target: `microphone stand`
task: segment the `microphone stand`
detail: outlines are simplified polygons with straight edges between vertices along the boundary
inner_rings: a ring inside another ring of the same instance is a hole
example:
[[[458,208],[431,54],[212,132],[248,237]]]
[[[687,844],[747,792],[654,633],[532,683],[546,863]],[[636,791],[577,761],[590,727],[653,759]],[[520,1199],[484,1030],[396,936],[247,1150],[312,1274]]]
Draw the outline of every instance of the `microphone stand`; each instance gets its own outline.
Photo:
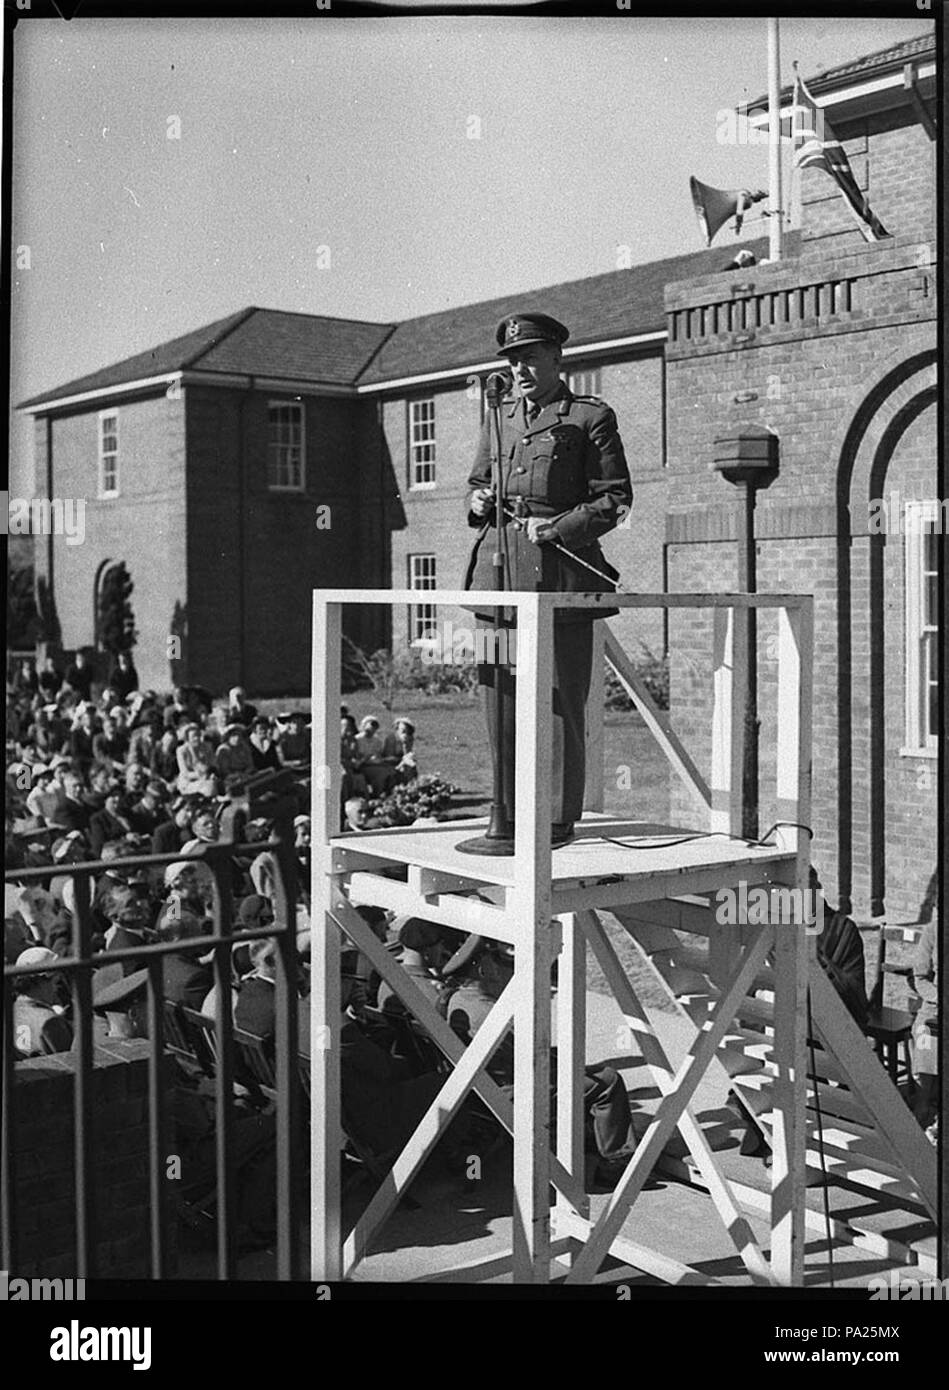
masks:
[[[495,722],[494,735],[495,749],[492,800],[488,829],[485,834],[459,843],[456,848],[463,853],[500,857],[514,855],[514,827],[504,799],[505,732],[509,694],[503,687],[501,662],[497,658],[495,668],[494,697]],[[501,593],[507,589],[510,573],[507,531],[507,511],[504,490],[500,412],[501,382],[495,374],[488,378],[486,394],[493,444],[494,497],[496,541],[492,560],[495,592]],[[505,630],[505,609],[499,605],[494,611],[495,633]],[[493,656],[500,658],[499,643],[493,643]]]

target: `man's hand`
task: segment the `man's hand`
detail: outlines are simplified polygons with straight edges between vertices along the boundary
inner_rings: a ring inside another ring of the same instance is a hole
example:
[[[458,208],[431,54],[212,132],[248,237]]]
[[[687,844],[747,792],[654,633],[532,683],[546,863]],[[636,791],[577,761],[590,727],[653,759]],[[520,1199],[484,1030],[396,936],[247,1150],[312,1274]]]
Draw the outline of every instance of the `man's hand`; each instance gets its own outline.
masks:
[[[529,540],[533,543],[538,545],[550,540],[556,540],[558,534],[555,528],[544,518],[532,517],[526,519],[526,532]]]
[[[492,509],[494,501],[493,491],[488,488],[478,488],[471,495],[469,506],[472,513],[478,517],[486,516]]]

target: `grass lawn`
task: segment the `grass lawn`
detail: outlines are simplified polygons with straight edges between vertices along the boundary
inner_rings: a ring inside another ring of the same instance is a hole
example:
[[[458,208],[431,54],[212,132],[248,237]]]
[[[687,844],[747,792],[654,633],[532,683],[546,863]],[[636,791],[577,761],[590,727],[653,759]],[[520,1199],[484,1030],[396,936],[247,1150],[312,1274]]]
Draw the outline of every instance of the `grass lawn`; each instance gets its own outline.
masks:
[[[460,788],[447,815],[458,819],[487,813],[491,794],[491,761],[483,715],[478,697],[454,695],[431,696],[410,692],[397,700],[390,716],[371,692],[359,691],[342,697],[357,722],[368,713],[378,717],[384,734],[396,716],[406,716],[416,725],[416,751],[420,774],[436,773]],[[605,716],[605,809],[609,812],[665,824],[669,814],[669,766],[637,714],[611,712]],[[667,1006],[626,933],[608,913],[602,918],[615,950],[645,1003]],[[588,959],[588,987],[602,994],[610,991],[592,955]],[[305,701],[260,701],[265,713],[288,706],[305,707]]]
[[[344,702],[357,721],[369,713],[379,718],[384,733],[395,716],[406,716],[416,725],[416,752],[420,773],[436,773],[460,788],[450,813],[453,817],[479,815],[488,811],[491,794],[491,760],[483,714],[477,697],[408,695],[397,701],[390,717],[370,692],[358,692],[344,697]],[[669,815],[668,764],[637,714],[632,712],[608,714],[605,719],[605,810],[633,818],[665,821]]]

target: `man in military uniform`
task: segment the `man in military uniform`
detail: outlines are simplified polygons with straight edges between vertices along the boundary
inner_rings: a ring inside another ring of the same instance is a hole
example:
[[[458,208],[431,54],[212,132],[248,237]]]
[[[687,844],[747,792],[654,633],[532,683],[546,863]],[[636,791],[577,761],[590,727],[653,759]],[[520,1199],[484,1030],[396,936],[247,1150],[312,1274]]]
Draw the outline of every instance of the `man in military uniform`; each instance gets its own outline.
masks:
[[[505,501],[506,589],[525,591],[612,592],[618,573],[606,562],[597,541],[623,517],[632,502],[630,475],[613,410],[597,397],[574,395],[561,379],[562,346],[570,334],[564,325],[542,313],[509,315],[495,332],[499,349],[511,364],[516,393],[502,401],[500,458]],[[592,667],[592,620],[615,613],[617,609],[560,611],[554,621],[552,844],[566,843],[582,813],[585,778],[585,708]],[[469,478],[468,523],[479,530],[462,587],[485,590],[495,589],[494,555],[498,539],[492,462],[494,439],[488,416]],[[492,755],[495,760],[496,680],[509,696],[502,701],[505,752],[500,780],[503,801],[513,826],[515,745],[513,673],[508,665],[479,664],[479,682],[484,686]],[[494,624],[495,614],[478,612],[479,624]]]

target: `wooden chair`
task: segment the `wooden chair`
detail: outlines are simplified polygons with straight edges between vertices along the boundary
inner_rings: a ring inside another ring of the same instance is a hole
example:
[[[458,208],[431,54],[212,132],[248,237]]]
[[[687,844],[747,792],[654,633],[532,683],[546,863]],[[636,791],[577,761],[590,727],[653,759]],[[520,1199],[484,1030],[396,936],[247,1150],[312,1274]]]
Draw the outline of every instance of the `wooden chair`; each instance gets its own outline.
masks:
[[[186,1005],[178,1005],[182,1031],[188,1043],[192,1046],[195,1058],[205,1075],[210,1079],[214,1079],[216,1075],[217,1059],[217,1041],[215,1020]]]
[[[873,1044],[877,1055],[886,1068],[894,1086],[907,1085],[914,1086],[909,1043],[912,1029],[913,1016],[906,1011],[878,1005],[870,1009],[864,1031]]]
[[[179,1006],[175,1001],[164,999],[162,1008],[164,1032],[164,1043],[167,1050],[193,1064],[200,1065],[192,1043],[187,1035],[180,1015]]]
[[[277,1088],[275,1067],[272,1050],[262,1038],[235,1027],[233,1033],[236,1052],[235,1063],[235,1079],[269,1103],[277,1105]]]
[[[347,1114],[345,1104],[341,1104],[341,1125],[345,1141],[344,1156],[356,1167],[352,1178],[357,1181],[368,1175],[374,1179],[377,1185],[381,1184],[389,1172],[394,1155],[383,1155],[376,1152],[359,1138],[358,1133]],[[308,1102],[311,1094],[310,1058],[301,1053],[299,1057],[299,1073],[305,1096]],[[418,1210],[420,1204],[408,1195],[403,1197],[402,1202],[406,1210]],[[344,1190],[348,1185],[344,1179]]]

